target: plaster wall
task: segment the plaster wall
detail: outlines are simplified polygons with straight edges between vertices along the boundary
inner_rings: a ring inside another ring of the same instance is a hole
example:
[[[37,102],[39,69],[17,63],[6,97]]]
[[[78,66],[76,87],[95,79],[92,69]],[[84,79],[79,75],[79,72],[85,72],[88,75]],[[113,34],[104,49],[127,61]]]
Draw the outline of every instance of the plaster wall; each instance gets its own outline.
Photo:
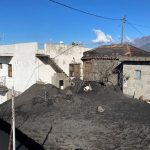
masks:
[[[45,53],[50,55],[51,58],[54,58],[55,62],[62,68],[65,73],[69,76],[69,64],[74,63],[81,63],[81,69],[80,67],[81,74],[81,78],[83,78],[83,61],[82,63],[81,59],[83,55],[83,51],[84,52],[88,50],[90,49],[88,48],[87,48],[77,45],[77,46],[61,44],[50,44],[46,43],[45,46]]]

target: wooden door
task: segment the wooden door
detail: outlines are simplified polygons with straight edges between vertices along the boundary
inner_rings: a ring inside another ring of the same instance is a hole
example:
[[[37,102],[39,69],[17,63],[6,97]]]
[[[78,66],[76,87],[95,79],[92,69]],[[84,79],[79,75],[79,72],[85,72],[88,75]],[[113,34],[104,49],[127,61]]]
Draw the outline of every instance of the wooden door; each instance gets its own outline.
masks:
[[[80,78],[81,75],[80,70],[80,65],[82,64],[69,64],[69,73],[70,77],[73,77]]]

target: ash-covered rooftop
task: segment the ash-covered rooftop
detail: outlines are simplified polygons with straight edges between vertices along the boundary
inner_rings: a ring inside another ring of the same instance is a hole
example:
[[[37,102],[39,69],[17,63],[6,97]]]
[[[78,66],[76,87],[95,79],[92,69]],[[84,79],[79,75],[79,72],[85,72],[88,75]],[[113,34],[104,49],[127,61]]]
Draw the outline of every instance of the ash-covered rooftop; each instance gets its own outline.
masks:
[[[82,60],[88,59],[99,58],[105,57],[105,58],[109,57],[114,58],[119,58],[120,56],[137,57],[150,57],[150,52],[146,51],[131,45],[127,44],[116,44],[112,45],[107,45],[98,47],[93,49],[89,51],[84,52],[83,55]]]

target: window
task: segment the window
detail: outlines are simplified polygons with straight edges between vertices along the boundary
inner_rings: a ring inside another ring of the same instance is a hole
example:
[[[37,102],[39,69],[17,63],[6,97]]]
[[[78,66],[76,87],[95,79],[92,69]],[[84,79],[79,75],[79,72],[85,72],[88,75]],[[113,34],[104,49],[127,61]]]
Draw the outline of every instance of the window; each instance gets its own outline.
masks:
[[[12,64],[8,64],[8,77],[12,77]]]
[[[0,69],[2,69],[2,63],[0,63]]]
[[[141,70],[135,70],[135,79],[137,80],[141,80]]]

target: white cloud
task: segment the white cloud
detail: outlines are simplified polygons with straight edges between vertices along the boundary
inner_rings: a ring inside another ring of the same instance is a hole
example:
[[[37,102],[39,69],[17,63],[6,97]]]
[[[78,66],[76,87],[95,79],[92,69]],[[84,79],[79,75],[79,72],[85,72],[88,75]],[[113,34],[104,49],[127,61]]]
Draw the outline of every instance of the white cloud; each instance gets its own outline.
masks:
[[[97,29],[93,29],[93,31],[94,31],[96,35],[96,39],[91,41],[96,44],[100,43],[99,44],[112,42],[113,40],[111,36],[112,35],[108,35],[106,34],[102,31]]]

